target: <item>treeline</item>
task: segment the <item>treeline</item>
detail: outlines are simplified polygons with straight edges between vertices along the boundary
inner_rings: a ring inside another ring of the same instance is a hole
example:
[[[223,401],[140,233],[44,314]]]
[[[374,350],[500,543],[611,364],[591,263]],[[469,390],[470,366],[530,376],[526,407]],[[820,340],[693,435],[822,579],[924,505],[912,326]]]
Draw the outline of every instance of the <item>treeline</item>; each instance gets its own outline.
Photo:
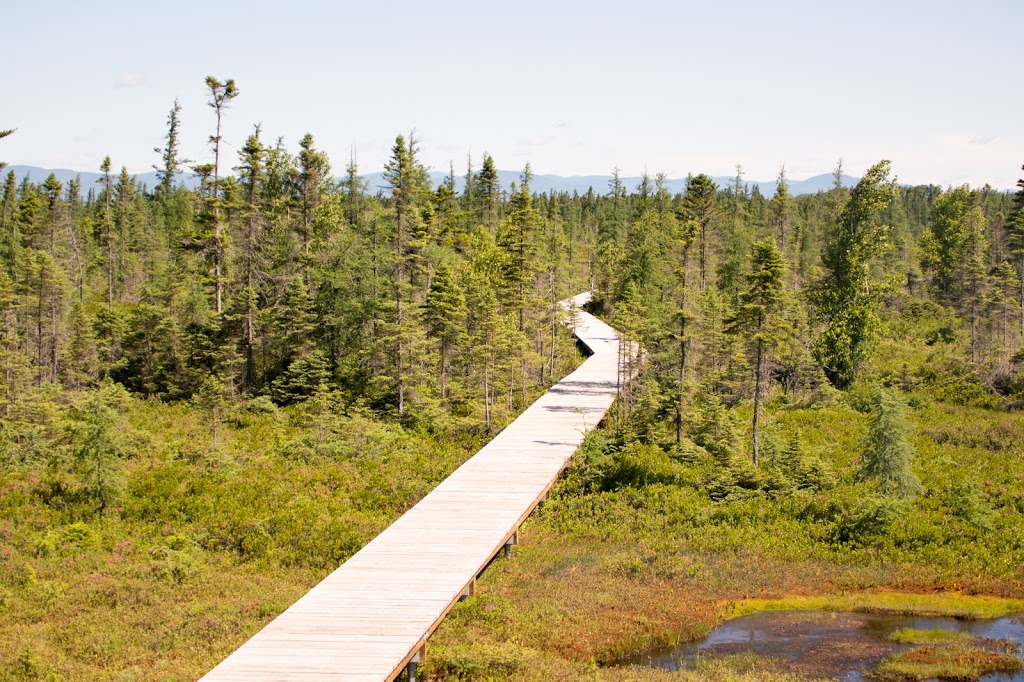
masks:
[[[385,169],[387,188],[366,188],[353,158],[338,182],[327,156],[307,134],[293,153],[282,139],[267,143],[258,125],[229,161],[222,144],[221,123],[239,90],[234,82],[208,78],[212,163],[190,165],[202,182],[195,192],[175,185],[174,178],[188,163],[178,151],[179,105],[170,111],[156,188],[143,187],[108,157],[95,187],[49,178],[37,184],[7,174],[0,199],[1,415],[31,423],[31,397],[42,391],[91,387],[108,378],[141,395],[173,400],[203,396],[267,396],[282,405],[304,400],[324,387],[407,422],[443,414],[488,424],[526,400],[529,385],[549,381],[571,348],[560,345],[558,300],[579,290],[595,289],[597,301],[629,337],[642,343],[650,358],[647,389],[626,391],[624,408],[645,400],[673,419],[681,435],[685,407],[696,395],[712,395],[729,404],[752,397],[759,407],[770,390],[801,397],[829,386],[846,389],[861,375],[885,305],[914,306],[944,321],[934,329],[935,342],[963,341],[963,366],[990,395],[1010,396],[1021,391],[1019,366],[1024,319],[1024,213],[1021,197],[984,188],[897,187],[885,162],[873,167],[852,191],[842,187],[812,196],[790,197],[783,174],[773,198],[745,186],[739,173],[733,186],[719,188],[706,175],[691,176],[686,191],[672,196],[660,175],[629,189],[615,176],[607,192],[533,194],[528,166],[517,186],[503,192],[491,156],[466,171],[464,189],[457,193],[454,168],[441,186],[431,187],[414,136],[397,136]]]
[[[264,395],[281,405],[303,400],[324,388],[408,422],[445,414],[487,426],[525,402],[531,385],[546,383],[576,357],[556,301],[585,288],[588,252],[583,226],[595,221],[578,199],[531,195],[529,168],[513,191],[501,192],[493,159],[486,157],[479,171],[468,169],[466,190],[457,194],[453,175],[441,186],[431,187],[414,138],[398,135],[385,169],[387,188],[365,188],[353,159],[338,183],[328,158],[306,134],[293,154],[280,139],[268,145],[257,126],[230,163],[223,149],[219,126],[239,88],[212,78],[206,81],[216,124],[211,140],[214,163],[191,166],[202,182],[195,192],[173,184],[184,163],[178,150],[179,105],[170,112],[157,187],[140,187],[123,167],[118,174],[109,156],[101,165],[103,176],[94,188],[49,177],[38,185],[7,174],[2,193],[0,259],[2,417],[31,422],[31,397],[42,390],[87,388],[109,378],[140,395],[170,400]]]
[[[1016,195],[984,188],[900,187],[890,175],[889,161],[874,165],[852,190],[841,186],[841,163],[833,190],[810,196],[790,197],[783,171],[774,197],[746,188],[739,172],[731,187],[719,188],[705,175],[690,177],[686,191],[674,197],[664,190],[664,178],[645,179],[633,194],[614,180],[595,239],[594,275],[602,306],[615,316],[617,327],[649,351],[644,381],[628,389],[622,402],[626,413],[636,408],[636,429],[651,432],[661,423],[674,423],[676,442],[707,427],[728,408],[753,402],[748,444],[757,463],[765,402],[813,404],[836,392],[879,384],[907,390],[927,383],[938,400],[1019,407],[1024,396],[1024,179]]]

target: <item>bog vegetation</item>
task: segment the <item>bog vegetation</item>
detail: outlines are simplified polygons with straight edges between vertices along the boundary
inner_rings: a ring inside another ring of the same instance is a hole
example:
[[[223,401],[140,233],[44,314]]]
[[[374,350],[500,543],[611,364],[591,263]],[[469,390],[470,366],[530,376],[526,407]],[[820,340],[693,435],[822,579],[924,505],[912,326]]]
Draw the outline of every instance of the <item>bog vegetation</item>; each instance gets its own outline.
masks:
[[[157,187],[144,187],[106,158],[98,185],[4,179],[0,201],[0,677],[35,679],[190,679],[204,672],[404,511],[579,359],[556,302],[581,290],[595,291],[594,309],[646,350],[641,374],[626,386],[604,429],[590,437],[552,500],[527,526],[516,558],[492,565],[477,595],[459,606],[437,634],[427,673],[437,678],[655,679],[669,674],[597,667],[652,645],[694,636],[745,605],[883,589],[898,609],[903,591],[1021,597],[1024,422],[1024,195],[970,187],[899,186],[882,160],[853,187],[790,197],[783,172],[774,197],[737,180],[724,188],[697,174],[674,196],[659,175],[627,188],[619,178],[585,194],[533,193],[529,167],[512,188],[500,187],[493,158],[431,187],[413,135],[397,137],[385,170],[387,187],[365,187],[353,158],[339,180],[312,137],[268,142],[259,127],[229,155],[219,128],[240,90],[233,81],[208,78],[209,112],[190,114],[210,125],[210,163],[188,163],[178,151],[179,106],[169,113]],[[766,679],[772,664],[739,660],[685,673],[683,679]],[[201,179],[195,191],[175,183],[186,165]]]

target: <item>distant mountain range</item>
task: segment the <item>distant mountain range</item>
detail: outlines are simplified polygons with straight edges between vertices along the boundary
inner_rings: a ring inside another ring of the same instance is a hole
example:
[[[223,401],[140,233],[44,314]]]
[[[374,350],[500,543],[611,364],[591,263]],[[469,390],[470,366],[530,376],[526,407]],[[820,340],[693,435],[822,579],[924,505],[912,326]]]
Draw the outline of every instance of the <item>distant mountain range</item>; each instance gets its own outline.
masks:
[[[549,175],[534,175],[531,186],[533,191],[540,193],[563,192],[584,194],[591,188],[598,194],[607,194],[612,177],[607,175],[568,176]],[[101,173],[76,171],[65,169],[51,169],[22,165],[13,165],[4,170],[4,176],[8,169],[14,172],[19,182],[27,175],[32,182],[43,182],[52,172],[62,184],[79,177],[84,192],[102,177]],[[789,192],[794,195],[811,194],[830,189],[834,182],[833,174],[821,174],[802,180],[788,180]],[[361,176],[366,183],[370,194],[387,191],[388,186],[381,171]],[[760,192],[769,197],[776,192],[776,180],[766,181],[743,181],[750,192],[756,185]],[[521,183],[520,171],[499,171],[499,177],[502,187],[507,190],[513,182]],[[139,183],[152,189],[158,183],[155,170],[134,176]],[[666,186],[673,194],[685,190],[686,178],[669,179]],[[641,182],[640,176],[621,177],[622,184],[631,192],[635,191]],[[182,173],[177,179],[177,183],[193,188],[197,183],[196,176]],[[734,181],[733,177],[717,176],[711,178],[720,187],[730,187]],[[439,171],[433,171],[429,174],[432,183],[437,187],[448,174]],[[859,179],[843,174],[842,179],[844,186],[852,187]],[[464,177],[460,176],[456,178],[456,188],[460,192],[464,185]]]

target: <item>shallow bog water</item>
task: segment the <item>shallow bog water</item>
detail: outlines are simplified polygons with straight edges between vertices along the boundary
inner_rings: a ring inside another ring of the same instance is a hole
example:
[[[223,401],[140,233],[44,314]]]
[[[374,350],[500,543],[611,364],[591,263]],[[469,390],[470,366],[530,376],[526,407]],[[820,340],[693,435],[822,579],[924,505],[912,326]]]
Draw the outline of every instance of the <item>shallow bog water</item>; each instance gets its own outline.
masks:
[[[964,621],[948,618],[888,616],[879,614],[814,611],[786,611],[761,613],[732,620],[715,629],[703,640],[634,657],[622,662],[674,670],[692,665],[698,658],[749,652],[778,659],[788,671],[812,677],[837,679],[847,682],[860,682],[870,679],[865,676],[883,658],[910,647],[893,642],[887,637],[899,628],[951,630],[970,633],[980,637],[1010,640],[1020,645],[1024,642],[1024,617],[1016,616],[990,620]],[[1011,674],[991,674],[980,678],[986,682],[1024,682],[1024,670]]]

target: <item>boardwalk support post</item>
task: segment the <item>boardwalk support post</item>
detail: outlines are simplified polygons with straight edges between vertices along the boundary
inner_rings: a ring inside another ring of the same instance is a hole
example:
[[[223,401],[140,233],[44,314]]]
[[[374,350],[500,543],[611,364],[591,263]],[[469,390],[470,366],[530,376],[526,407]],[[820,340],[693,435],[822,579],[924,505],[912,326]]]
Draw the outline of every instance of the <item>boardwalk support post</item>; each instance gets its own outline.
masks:
[[[518,544],[518,531],[516,531],[505,543],[503,547],[503,553],[505,558],[509,558],[511,555],[513,545]]]
[[[466,586],[463,591],[459,598],[460,602],[476,594],[476,578],[474,577]]]
[[[408,682],[416,682],[417,678],[416,674],[418,666],[421,663],[425,660],[426,652],[426,645],[424,644],[412,657],[406,666],[407,678]]]

